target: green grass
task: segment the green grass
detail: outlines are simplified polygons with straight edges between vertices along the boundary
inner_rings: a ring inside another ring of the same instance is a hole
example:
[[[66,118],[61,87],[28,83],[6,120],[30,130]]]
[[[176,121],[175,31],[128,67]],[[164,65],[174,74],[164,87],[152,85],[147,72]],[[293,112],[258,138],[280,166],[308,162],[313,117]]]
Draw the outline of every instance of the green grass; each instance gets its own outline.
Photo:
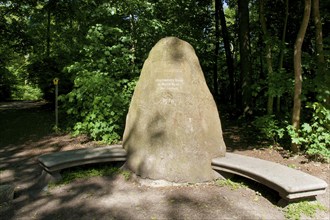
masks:
[[[61,180],[55,183],[50,183],[48,187],[53,188],[57,186],[65,185],[69,184],[75,180],[80,179],[86,179],[94,177],[103,176],[111,176],[119,174],[123,176],[124,177],[126,181],[130,179],[132,174],[130,171],[126,170],[121,170],[120,168],[111,166],[99,166],[95,167],[88,167],[74,168],[66,170],[61,174],[62,178]]]
[[[284,214],[287,219],[292,220],[300,220],[302,216],[303,214],[304,216],[313,218],[318,210],[323,211],[327,211],[327,208],[320,203],[319,202],[301,201],[303,202],[299,202],[290,204],[284,208]]]
[[[289,168],[296,169],[297,169],[297,166],[294,164],[289,164],[287,165]]]
[[[59,182],[54,183],[50,183],[49,186],[51,188],[62,185],[65,185],[70,183],[77,179],[87,179],[92,177],[103,176],[110,176],[121,173],[123,173],[126,171],[122,171],[117,167],[107,166],[103,166],[101,167],[80,168],[70,169],[66,170],[61,174],[62,178]]]
[[[215,181],[218,186],[224,187],[222,186],[227,186],[231,188],[232,190],[236,190],[242,188],[247,188],[247,186],[242,182],[235,182],[229,179],[219,179]]]
[[[120,170],[120,174],[124,176],[125,180],[128,181],[131,177],[132,174],[131,171],[125,170]]]

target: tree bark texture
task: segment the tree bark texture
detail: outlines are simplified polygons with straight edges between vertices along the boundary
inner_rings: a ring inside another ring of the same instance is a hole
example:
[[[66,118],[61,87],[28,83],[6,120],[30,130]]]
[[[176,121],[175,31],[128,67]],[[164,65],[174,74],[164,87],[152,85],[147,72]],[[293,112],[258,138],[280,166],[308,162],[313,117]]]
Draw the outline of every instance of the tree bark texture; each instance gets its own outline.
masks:
[[[263,37],[266,51],[265,56],[267,66],[267,70],[268,80],[270,80],[271,79],[273,74],[272,61],[272,54],[270,42],[270,36],[267,30],[264,8],[264,0],[260,0],[259,5],[260,20],[261,26],[263,33]],[[268,83],[268,93],[267,110],[267,114],[270,115],[273,113],[273,102],[274,98],[271,94],[271,86],[269,82]]]
[[[46,39],[47,37],[46,42],[46,55],[48,59],[50,56],[50,43],[51,39],[50,34],[51,16],[51,7],[48,7],[47,14],[47,32]]]
[[[281,71],[283,67],[284,55],[285,45],[285,41],[287,29],[288,18],[289,14],[289,0],[285,0],[285,14],[284,25],[282,34],[281,43],[279,59],[279,71]],[[278,114],[280,111],[281,100],[281,96],[279,95],[278,95],[276,100],[277,104],[276,105],[276,110]]]
[[[315,29],[316,41],[317,62],[319,68],[323,68],[324,66],[325,61],[324,58],[323,45],[322,30],[322,26],[320,14],[319,9],[319,0],[313,0],[313,12]]]
[[[300,126],[301,101],[302,85],[302,73],[301,62],[302,46],[305,35],[307,28],[310,16],[311,8],[311,0],[305,0],[305,3],[303,19],[294,45],[294,80],[295,78],[294,87],[294,101],[292,119],[292,123],[294,130],[298,130]],[[291,149],[294,153],[299,151],[299,146],[295,144],[292,144]]]
[[[230,48],[230,43],[228,31],[226,23],[226,21],[223,6],[223,1],[221,0],[218,1],[220,2],[219,9],[220,9],[219,12],[221,27],[224,44],[226,59],[227,66],[228,70],[229,82],[229,88],[230,94],[229,101],[233,104],[236,102],[235,99],[234,72],[234,64]]]
[[[219,40],[220,36],[219,23],[219,1],[217,0],[215,0],[215,46],[214,57],[214,61],[213,80],[213,92],[215,97],[217,98],[218,96],[218,65],[219,47]]]
[[[284,25],[282,34],[281,43],[280,51],[279,64],[279,69],[281,70],[283,67],[284,53],[285,45],[285,41],[287,29],[287,25],[289,12],[288,13],[289,5],[288,7],[289,0],[285,0],[285,14]]]
[[[242,94],[242,101],[241,106],[244,113],[250,111],[251,105],[250,107],[251,101],[250,80],[250,48],[249,25],[249,10],[248,8],[249,0],[238,0],[238,5],[239,27],[239,34],[240,56],[240,61],[241,77],[240,75]]]
[[[322,85],[329,85],[330,83],[330,74],[326,74],[326,65],[324,55],[323,46],[322,27],[322,23],[319,8],[319,0],[313,0],[313,6],[312,4],[315,29],[315,40],[316,47],[315,45],[316,51],[316,58],[318,70],[318,74],[320,74],[320,78],[324,80],[324,84]],[[326,95],[325,98],[327,107],[328,106],[330,106],[330,95]],[[323,90],[324,92],[324,89],[320,89]]]

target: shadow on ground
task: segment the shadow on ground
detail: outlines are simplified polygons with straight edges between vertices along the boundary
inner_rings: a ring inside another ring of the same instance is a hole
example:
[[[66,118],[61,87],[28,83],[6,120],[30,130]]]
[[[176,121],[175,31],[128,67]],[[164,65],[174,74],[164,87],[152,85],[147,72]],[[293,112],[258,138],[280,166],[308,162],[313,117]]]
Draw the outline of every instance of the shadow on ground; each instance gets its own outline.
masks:
[[[111,177],[98,177],[77,180],[69,184],[51,189],[47,192],[33,189],[41,172],[36,160],[39,155],[49,152],[86,147],[86,139],[72,138],[67,135],[58,136],[52,133],[53,119],[53,113],[51,107],[46,104],[23,109],[18,107],[9,109],[0,107],[0,184],[13,183],[16,187],[16,197],[13,202],[7,206],[0,206],[0,219],[7,219],[150,219],[284,219],[283,213],[274,203],[276,196],[269,192],[260,185],[245,181],[249,187],[233,190],[228,186],[221,187],[213,184],[161,187],[157,188],[142,186],[132,181],[126,181],[124,177],[120,175]],[[239,149],[245,153],[245,149],[249,149],[250,143],[240,138],[242,134],[239,125],[230,127],[225,124],[224,135],[227,146],[232,146],[230,150]],[[263,151],[262,155],[268,155],[268,151]],[[328,219],[327,215],[320,216],[324,219]],[[328,169],[324,168],[324,173],[328,173]],[[250,151],[255,154],[261,151]]]
[[[14,183],[17,191],[23,190],[29,188],[40,174],[41,170],[37,163],[37,157],[45,153],[53,151],[59,151],[72,145],[73,145],[82,140],[74,139],[68,135],[57,135],[53,132],[54,120],[54,113],[52,105],[48,103],[40,101],[38,102],[30,102],[18,101],[16,102],[0,103],[0,184]]]
[[[213,184],[208,184],[184,186],[174,186],[154,188],[154,187],[141,186],[132,181],[127,181],[121,176],[116,176],[112,177],[97,177],[89,179],[78,180],[70,184],[51,189],[49,192],[44,192],[40,194],[35,194],[23,195],[13,201],[12,208],[0,212],[5,219],[106,219],[265,219],[270,216],[273,219],[283,219],[283,214],[264,198],[255,194],[254,190],[246,189],[231,190],[229,187],[220,187]],[[258,200],[254,199],[258,196]]]

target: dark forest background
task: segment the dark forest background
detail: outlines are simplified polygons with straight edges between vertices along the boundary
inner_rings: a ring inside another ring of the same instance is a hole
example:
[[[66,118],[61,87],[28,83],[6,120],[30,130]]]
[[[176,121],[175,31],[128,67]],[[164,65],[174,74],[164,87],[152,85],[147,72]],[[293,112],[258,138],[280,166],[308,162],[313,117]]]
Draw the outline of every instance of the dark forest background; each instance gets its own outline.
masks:
[[[164,36],[176,36],[190,43],[195,49],[203,69],[209,87],[221,111],[221,116],[226,116],[230,120],[243,120],[253,125],[257,136],[270,140],[274,144],[280,144],[294,152],[303,152],[313,157],[330,159],[330,80],[329,67],[330,19],[330,0],[300,0],[296,1],[282,0],[131,0],[12,0],[0,2],[0,101],[17,100],[34,100],[43,99],[54,102],[54,91],[53,78],[59,78],[60,107],[62,120],[61,129],[69,129],[75,134],[87,134],[93,139],[111,143],[120,140],[123,132],[125,119],[133,90],[144,61],[153,45]]]

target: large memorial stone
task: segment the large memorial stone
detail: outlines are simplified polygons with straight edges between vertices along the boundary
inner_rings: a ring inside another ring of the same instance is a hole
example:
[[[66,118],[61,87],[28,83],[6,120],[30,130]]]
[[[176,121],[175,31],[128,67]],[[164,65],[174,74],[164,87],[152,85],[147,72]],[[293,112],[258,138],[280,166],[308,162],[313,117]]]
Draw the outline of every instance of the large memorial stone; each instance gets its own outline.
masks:
[[[127,156],[126,167],[142,177],[152,179],[162,179],[174,182],[200,182],[212,180],[218,176],[212,169],[211,164],[212,158],[224,156],[226,148],[222,135],[221,125],[216,105],[205,81],[204,76],[197,57],[191,45],[186,42],[174,37],[167,37],[159,41],[152,49],[144,65],[133,95],[126,121],[123,143],[123,147],[127,150]]]

